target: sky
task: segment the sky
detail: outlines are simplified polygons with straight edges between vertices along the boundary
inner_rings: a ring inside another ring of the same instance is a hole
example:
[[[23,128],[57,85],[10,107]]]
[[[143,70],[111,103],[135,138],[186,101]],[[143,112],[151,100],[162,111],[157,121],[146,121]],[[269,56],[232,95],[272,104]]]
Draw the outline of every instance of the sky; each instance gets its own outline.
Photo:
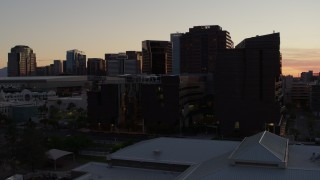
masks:
[[[280,31],[283,70],[283,74],[297,76],[303,71],[313,70],[315,72],[320,72],[320,25],[319,21],[320,15],[320,0],[270,0],[266,1],[260,0],[208,0],[1,0],[0,5],[0,67],[6,67],[8,52],[16,45],[26,45],[32,48],[36,54],[38,66],[50,64],[55,59],[65,60],[67,50],[78,49],[85,52],[88,58],[104,58],[104,53],[116,53],[131,50],[141,50],[141,41],[146,40],[170,40],[170,33],[181,32],[187,32],[190,27],[201,25],[219,25],[230,33],[235,45],[246,38]]]

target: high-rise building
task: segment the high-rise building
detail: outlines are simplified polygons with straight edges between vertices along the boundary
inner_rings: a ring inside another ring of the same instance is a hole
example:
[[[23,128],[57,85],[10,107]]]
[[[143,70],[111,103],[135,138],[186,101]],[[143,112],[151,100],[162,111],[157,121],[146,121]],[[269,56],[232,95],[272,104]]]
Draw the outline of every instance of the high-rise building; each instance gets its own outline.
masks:
[[[170,36],[170,40],[172,44],[172,73],[175,74],[180,74],[180,39],[183,34],[181,33],[172,33]]]
[[[309,70],[311,71],[306,72],[302,72],[300,76],[301,81],[304,82],[311,82],[313,79],[313,71]]]
[[[8,75],[9,77],[16,76],[32,76],[36,75],[36,55],[30,47],[21,45],[19,45],[12,48],[10,53],[8,53],[8,66],[7,64],[8,70]]]
[[[79,75],[86,75],[86,57],[85,53],[76,49],[72,50],[67,51],[66,60],[66,74]]]
[[[228,31],[222,30],[221,26],[214,25],[210,26],[195,26],[189,29],[189,32],[183,34],[180,38],[180,50],[181,48],[180,55],[181,53],[180,60],[180,73],[202,73],[213,72],[215,67],[215,63],[217,56],[218,50],[223,49],[228,49],[233,48],[233,42]]]
[[[104,59],[98,58],[88,58],[87,67],[87,73],[88,75],[101,76],[106,76],[106,64]]]
[[[142,73],[151,74],[171,74],[172,72],[172,46],[171,42],[167,41],[166,41],[147,40],[142,42],[142,54],[143,58],[142,67]]]
[[[141,52],[133,51],[126,51],[125,53],[105,54],[105,58],[107,66],[107,74],[110,75],[114,75],[133,74],[140,74],[141,72],[141,63],[142,57]]]
[[[221,132],[225,135],[235,133],[235,132],[244,135],[252,134],[259,131],[267,129],[277,129],[275,126],[280,122],[281,92],[281,67],[280,40],[280,33],[269,34],[246,39],[237,45],[235,49],[226,49],[218,52],[215,74],[215,94],[214,98],[215,102],[215,117],[218,123],[221,127]]]
[[[53,62],[52,75],[56,75],[54,76],[62,74],[63,71],[62,66],[62,62],[59,60],[54,60]]]
[[[63,63],[63,74],[66,74],[67,70],[66,71],[67,64],[66,66],[67,62],[66,60],[63,60],[62,65]]]

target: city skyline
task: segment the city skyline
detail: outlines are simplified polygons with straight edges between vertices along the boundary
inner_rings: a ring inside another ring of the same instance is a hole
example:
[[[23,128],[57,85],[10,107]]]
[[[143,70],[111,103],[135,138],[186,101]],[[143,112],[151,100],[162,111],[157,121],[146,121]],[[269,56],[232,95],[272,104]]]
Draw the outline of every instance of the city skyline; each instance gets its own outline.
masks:
[[[273,33],[273,31],[281,33],[281,49],[283,60],[283,74],[289,74],[297,76],[303,71],[313,70],[315,72],[320,72],[320,38],[317,34],[320,29],[320,25],[314,22],[320,13],[317,9],[320,3],[314,0],[302,1],[291,1],[287,0],[279,1],[258,2],[249,0],[239,2],[227,1],[223,2],[210,0],[194,1],[185,0],[181,1],[148,1],[144,0],[133,2],[127,0],[111,1],[98,0],[93,3],[80,0],[75,2],[70,1],[66,2],[61,0],[46,2],[38,0],[23,1],[19,0],[5,0],[0,6],[0,20],[1,26],[0,35],[2,39],[0,46],[0,67],[6,67],[8,59],[8,54],[11,48],[17,45],[26,45],[32,48],[37,56],[37,66],[48,65],[55,59],[66,60],[66,51],[70,49],[78,49],[85,52],[88,58],[103,58],[105,53],[120,52],[128,50],[141,51],[141,42],[145,40],[170,40],[170,34],[178,31],[184,33],[194,26],[203,25],[218,25],[229,32],[235,46],[244,38]]]

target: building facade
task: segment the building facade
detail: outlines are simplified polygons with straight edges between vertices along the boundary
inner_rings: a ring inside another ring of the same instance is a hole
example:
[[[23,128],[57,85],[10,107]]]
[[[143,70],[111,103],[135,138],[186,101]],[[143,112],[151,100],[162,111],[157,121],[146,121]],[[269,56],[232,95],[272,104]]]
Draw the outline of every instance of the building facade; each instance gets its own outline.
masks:
[[[253,134],[266,128],[267,125],[272,125],[274,126],[280,122],[281,90],[281,67],[280,40],[280,33],[270,34],[246,39],[237,45],[235,49],[227,49],[218,53],[215,76],[215,116],[220,125],[223,134],[239,133],[243,135]]]
[[[228,49],[233,48],[233,43],[230,36],[229,32],[224,30],[220,26],[214,25],[210,26],[197,26],[190,28],[188,33],[183,34],[180,38],[180,54],[181,52],[180,61],[180,69],[181,73],[202,73],[213,72],[215,67],[215,63],[217,56],[218,51],[221,49]]]
[[[10,53],[8,53],[8,63],[7,68],[8,66],[8,70],[7,72],[9,77],[20,76],[32,76],[36,75],[36,55],[30,47],[21,45],[19,45],[12,48]]]
[[[107,66],[107,74],[112,76],[116,75],[131,74],[140,74],[141,72],[141,66],[142,56],[141,52],[133,51],[127,51],[124,53],[116,53],[110,54],[112,53],[105,54],[105,58]]]
[[[87,75],[102,76],[106,76],[106,65],[105,60],[104,60],[100,58],[88,58],[87,67]]]
[[[115,79],[107,79],[104,84],[101,85],[101,91],[88,91],[88,117],[93,122],[99,123],[109,129],[112,124],[118,128],[127,131],[152,132],[167,131],[171,131],[179,125],[179,76],[129,75],[123,75],[125,76],[113,77]]]
[[[86,57],[85,53],[76,49],[72,50],[67,51],[66,58],[66,74],[75,75],[86,75],[87,71],[86,70]]]
[[[53,63],[52,75],[59,75],[63,73],[63,69],[62,62],[61,60],[54,60]]]
[[[176,75],[180,74],[180,39],[183,34],[184,33],[172,33],[170,36],[170,40],[172,44],[172,73]]]
[[[167,41],[146,40],[142,42],[142,55],[143,59],[142,66],[142,73],[151,74],[171,74],[172,72],[172,46],[171,42]]]

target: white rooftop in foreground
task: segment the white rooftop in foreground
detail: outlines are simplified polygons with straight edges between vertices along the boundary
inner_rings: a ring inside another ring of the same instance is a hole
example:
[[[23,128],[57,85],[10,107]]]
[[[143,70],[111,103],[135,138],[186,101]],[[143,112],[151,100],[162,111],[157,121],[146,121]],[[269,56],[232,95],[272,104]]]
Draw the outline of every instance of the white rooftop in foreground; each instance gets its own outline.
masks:
[[[81,178],[94,179],[150,179],[154,180],[161,179],[190,180],[209,180],[213,179],[218,180],[257,180],[299,180],[303,179],[310,180],[320,180],[320,146],[292,145],[288,145],[287,140],[283,138],[267,132],[263,132],[247,138],[242,142],[205,140],[177,138],[157,138],[141,142],[125,148],[110,155],[110,162],[115,163],[113,168],[108,168],[106,164],[97,163],[84,165],[75,170],[88,172],[87,176]],[[175,165],[186,165],[182,173],[165,171],[161,170],[151,170],[141,169],[145,166],[141,166],[144,162],[154,165],[155,168],[170,167],[169,171],[175,171],[171,168]],[[138,168],[120,167],[115,164],[120,161],[124,166],[129,165],[135,162]],[[281,165],[285,162],[286,166]]]
[[[181,173],[164,171],[153,170],[141,169],[124,167],[114,166],[110,169],[107,164],[103,163],[88,163],[75,169],[73,170],[77,171],[81,171],[86,172],[88,173],[74,180],[173,180]]]
[[[229,141],[225,141],[203,140],[195,139],[173,138],[157,138],[138,143],[118,151],[112,154],[110,158],[113,159],[131,160],[135,161],[152,162],[170,164],[174,164],[191,165],[195,164],[200,163],[214,157],[218,157],[227,152],[232,152],[241,142]]]

